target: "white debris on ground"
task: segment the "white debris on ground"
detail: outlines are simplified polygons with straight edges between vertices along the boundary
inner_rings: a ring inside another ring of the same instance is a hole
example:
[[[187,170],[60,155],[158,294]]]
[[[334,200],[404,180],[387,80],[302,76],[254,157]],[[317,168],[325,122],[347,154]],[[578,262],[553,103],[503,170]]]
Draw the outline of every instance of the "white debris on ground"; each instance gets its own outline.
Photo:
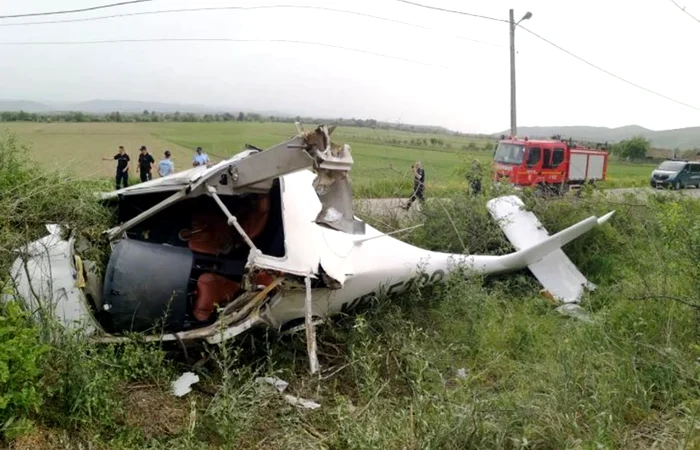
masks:
[[[258,383],[265,383],[274,386],[281,394],[288,386],[288,382],[275,377],[259,377],[254,380]]]
[[[464,379],[467,378],[467,369],[465,368],[461,368],[457,370],[456,377],[460,379]]]
[[[586,311],[580,306],[576,304],[571,303],[567,303],[562,305],[555,309],[555,310],[561,314],[575,318],[589,323],[593,322],[593,320],[587,311]]]
[[[171,384],[173,394],[178,397],[181,397],[192,391],[191,385],[199,381],[199,377],[195,374],[191,372],[186,372]]]
[[[284,397],[285,400],[292,405],[299,406],[309,409],[318,409],[321,405],[313,401],[285,394]]]
[[[311,400],[305,399],[287,394],[284,394],[283,397],[289,404],[309,409],[318,409],[321,405]],[[283,393],[288,386],[288,382],[275,377],[258,377],[255,381],[261,384],[266,384],[275,388],[279,393]]]

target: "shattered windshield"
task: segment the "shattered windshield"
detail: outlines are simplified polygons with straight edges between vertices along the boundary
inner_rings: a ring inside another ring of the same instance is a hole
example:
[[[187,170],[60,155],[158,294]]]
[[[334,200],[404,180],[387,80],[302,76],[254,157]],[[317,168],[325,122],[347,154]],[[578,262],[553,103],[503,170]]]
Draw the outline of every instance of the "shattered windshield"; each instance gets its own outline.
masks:
[[[499,163],[512,164],[518,165],[521,164],[525,153],[524,145],[515,144],[507,143],[499,143],[494,157],[494,161]]]
[[[677,172],[683,169],[686,163],[685,162],[677,161],[665,161],[659,165],[657,169],[659,170],[663,170]]]

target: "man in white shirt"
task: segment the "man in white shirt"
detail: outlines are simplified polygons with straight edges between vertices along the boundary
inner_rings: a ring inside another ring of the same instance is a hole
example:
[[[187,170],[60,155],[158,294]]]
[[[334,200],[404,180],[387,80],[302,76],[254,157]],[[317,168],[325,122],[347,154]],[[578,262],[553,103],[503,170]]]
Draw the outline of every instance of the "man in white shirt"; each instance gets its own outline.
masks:
[[[158,174],[162,177],[175,173],[174,164],[171,158],[171,153],[168,149],[164,153],[165,158],[158,162]]]
[[[202,148],[201,147],[197,147],[196,152],[193,159],[193,166],[195,167],[205,165],[203,166],[208,166],[210,162],[210,161],[207,154],[203,152]]]

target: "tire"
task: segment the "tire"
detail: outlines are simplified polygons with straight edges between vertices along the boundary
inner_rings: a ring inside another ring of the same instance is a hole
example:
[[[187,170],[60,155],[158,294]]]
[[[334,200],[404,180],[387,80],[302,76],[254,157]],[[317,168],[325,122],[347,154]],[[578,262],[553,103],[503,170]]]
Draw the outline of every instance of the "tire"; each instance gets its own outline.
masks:
[[[680,190],[682,186],[681,185],[680,181],[677,181],[673,183],[673,190]]]

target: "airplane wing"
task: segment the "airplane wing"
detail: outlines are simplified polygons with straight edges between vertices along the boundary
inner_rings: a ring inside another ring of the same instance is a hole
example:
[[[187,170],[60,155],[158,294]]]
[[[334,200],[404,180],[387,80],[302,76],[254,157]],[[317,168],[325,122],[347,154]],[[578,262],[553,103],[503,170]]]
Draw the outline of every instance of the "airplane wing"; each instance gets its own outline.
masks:
[[[164,177],[157,178],[144,182],[135,184],[125,188],[109,192],[98,193],[99,198],[103,200],[116,199],[122,196],[149,194],[161,192],[172,192],[177,191],[191,185],[215,172],[219,171],[222,167],[259,152],[255,150],[246,150],[236,154],[231,158],[222,161],[210,167],[202,166],[190,168]]]
[[[564,303],[578,303],[585,289],[593,290],[597,287],[585,278],[573,263],[561,249],[557,249],[528,267],[545,289],[555,298]],[[516,196],[504,196],[488,201],[487,207],[491,215],[497,222],[508,239],[517,250],[527,249],[547,239],[550,235],[533,213],[525,209],[523,202]]]

